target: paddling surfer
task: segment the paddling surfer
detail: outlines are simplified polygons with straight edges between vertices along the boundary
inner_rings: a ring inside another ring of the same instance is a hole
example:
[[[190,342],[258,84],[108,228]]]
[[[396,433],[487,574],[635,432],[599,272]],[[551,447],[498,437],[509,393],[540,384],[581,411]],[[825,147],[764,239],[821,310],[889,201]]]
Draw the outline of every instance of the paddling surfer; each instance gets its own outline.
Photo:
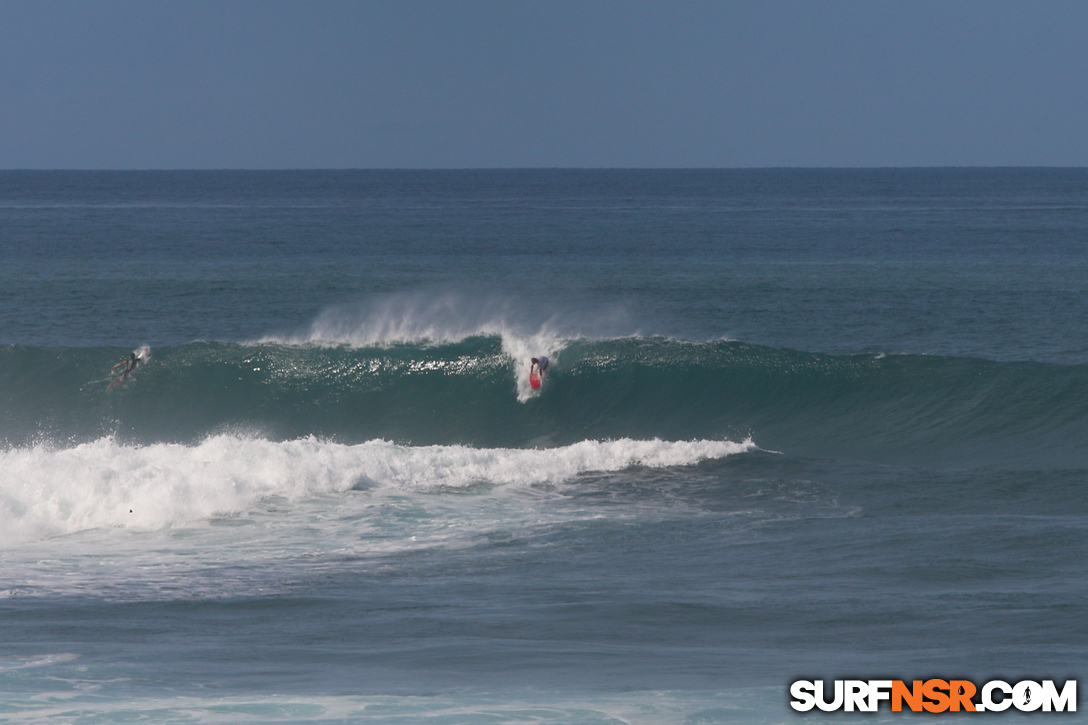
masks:
[[[114,365],[111,369],[111,374],[119,368],[123,368],[120,375],[111,382],[106,391],[111,390],[127,380],[127,378],[140,364],[143,360],[143,352],[138,356],[134,350],[125,360]]]

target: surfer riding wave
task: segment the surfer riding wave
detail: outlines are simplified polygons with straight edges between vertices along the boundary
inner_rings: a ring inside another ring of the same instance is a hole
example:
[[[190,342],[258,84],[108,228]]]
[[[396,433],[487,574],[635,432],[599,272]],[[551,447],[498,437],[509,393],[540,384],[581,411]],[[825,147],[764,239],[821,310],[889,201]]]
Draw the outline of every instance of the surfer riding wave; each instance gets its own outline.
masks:
[[[531,358],[531,362],[529,379],[531,387],[535,389],[539,388],[542,382],[544,374],[548,368],[549,362],[547,356],[540,356]]]

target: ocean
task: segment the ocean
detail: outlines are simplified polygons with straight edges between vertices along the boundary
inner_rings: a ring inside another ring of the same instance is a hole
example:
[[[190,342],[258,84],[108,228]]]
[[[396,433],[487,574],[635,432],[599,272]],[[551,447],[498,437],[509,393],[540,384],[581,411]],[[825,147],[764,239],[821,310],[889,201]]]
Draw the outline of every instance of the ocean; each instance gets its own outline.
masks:
[[[898,722],[909,714],[794,712],[789,687],[797,679],[1071,680],[1084,674],[1088,648],[1088,169],[639,170],[0,172],[0,721],[15,723],[661,723]],[[129,376],[110,368],[144,345],[151,353]],[[531,356],[552,361],[538,391],[527,383]]]

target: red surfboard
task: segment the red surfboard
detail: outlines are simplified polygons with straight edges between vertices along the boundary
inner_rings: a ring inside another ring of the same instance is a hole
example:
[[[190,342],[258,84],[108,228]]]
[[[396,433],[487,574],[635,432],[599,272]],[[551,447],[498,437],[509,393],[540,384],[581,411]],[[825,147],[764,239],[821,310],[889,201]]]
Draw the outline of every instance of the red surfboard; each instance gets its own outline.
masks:
[[[535,390],[539,388],[541,384],[541,379],[540,375],[535,372],[532,372],[529,377],[530,387]]]

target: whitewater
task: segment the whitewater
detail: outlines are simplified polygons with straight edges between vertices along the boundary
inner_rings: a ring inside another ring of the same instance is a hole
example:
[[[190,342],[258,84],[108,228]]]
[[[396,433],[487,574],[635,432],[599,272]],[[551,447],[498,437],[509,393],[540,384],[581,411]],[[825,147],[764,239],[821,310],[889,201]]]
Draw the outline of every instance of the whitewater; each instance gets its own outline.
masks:
[[[0,488],[2,545],[99,528],[154,529],[246,511],[268,497],[282,497],[291,503],[312,495],[371,489],[417,491],[503,485],[533,486],[562,484],[585,472],[611,472],[637,466],[655,468],[689,465],[754,449],[750,440],[738,444],[727,441],[586,441],[560,448],[544,450],[478,449],[461,446],[408,447],[379,440],[350,446],[313,439],[273,442],[219,434],[190,447],[177,444],[123,446],[108,438],[59,450],[44,446],[0,451],[0,468],[5,474]]]

